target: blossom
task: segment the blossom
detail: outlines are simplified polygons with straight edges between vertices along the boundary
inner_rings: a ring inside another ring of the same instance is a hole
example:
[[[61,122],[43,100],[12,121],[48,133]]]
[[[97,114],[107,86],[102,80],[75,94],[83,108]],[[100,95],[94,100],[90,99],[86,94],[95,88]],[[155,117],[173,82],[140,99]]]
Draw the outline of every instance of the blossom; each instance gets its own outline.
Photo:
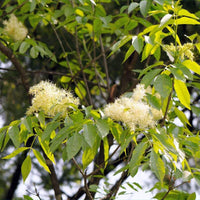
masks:
[[[194,45],[191,43],[186,43],[182,45],[175,47],[174,44],[171,43],[170,45],[165,45],[163,46],[165,51],[170,54],[170,55],[174,57],[176,50],[178,53],[178,54],[182,60],[186,57],[187,58],[191,60],[195,59],[194,58],[194,55],[192,51],[194,49]]]
[[[146,95],[145,93],[151,89],[145,89],[143,84],[138,84],[133,92],[133,94],[131,98],[126,97],[122,96],[120,98],[116,99],[114,103],[111,103],[105,106],[104,113],[105,111],[105,115],[113,119],[113,120],[120,121],[124,123],[133,131],[137,129],[143,129],[153,128],[156,124],[157,121],[162,118],[162,111],[154,108],[147,103],[146,99]]]
[[[41,81],[40,83],[31,87],[29,91],[30,94],[33,95],[32,104],[27,111],[26,115],[28,115],[42,111],[48,116],[54,117],[57,113],[62,113],[62,117],[66,117],[69,110],[70,109],[72,104],[77,105],[79,105],[79,99],[74,97],[73,96],[70,92],[60,88],[56,87],[56,85],[50,82],[46,81]]]
[[[13,14],[12,13],[8,21],[4,21],[3,24],[5,25],[4,30],[5,34],[6,34],[10,37],[16,41],[18,41],[23,40],[26,36],[28,32],[27,28],[21,23],[23,22],[18,21],[17,17]]]

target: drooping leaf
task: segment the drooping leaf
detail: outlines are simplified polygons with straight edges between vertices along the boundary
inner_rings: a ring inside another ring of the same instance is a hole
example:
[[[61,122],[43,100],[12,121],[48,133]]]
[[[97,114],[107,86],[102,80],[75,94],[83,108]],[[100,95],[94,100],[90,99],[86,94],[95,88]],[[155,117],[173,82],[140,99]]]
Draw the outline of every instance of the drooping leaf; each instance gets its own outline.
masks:
[[[139,4],[135,2],[133,2],[129,5],[128,10],[128,14],[130,14],[133,10],[139,6]]]
[[[45,162],[45,161],[41,154],[38,150],[34,149],[32,149],[35,156],[40,164],[46,171],[50,173],[50,172],[49,168]]]
[[[200,65],[198,64],[194,61],[189,60],[185,60],[182,64],[188,68],[189,69],[200,75]]]
[[[69,138],[66,144],[67,160],[69,160],[75,156],[79,151],[82,145],[82,141],[83,139],[81,135],[77,133],[76,133],[71,137]]]
[[[109,132],[109,125],[107,120],[105,119],[98,119],[96,123],[96,124],[98,131],[99,134],[101,138],[104,138]]]
[[[141,83],[145,85],[146,87],[150,85],[156,76],[158,74],[163,70],[161,69],[155,69],[151,71],[150,70],[147,74],[146,72],[146,75],[142,78]]]
[[[29,174],[31,170],[31,160],[30,155],[28,155],[25,160],[24,160],[22,164],[21,169],[23,179],[24,183]]]
[[[174,88],[176,92],[177,96],[182,104],[187,108],[190,110],[191,109],[190,106],[190,95],[187,88],[186,84],[182,81],[177,79],[174,79]]]
[[[132,39],[132,44],[135,49],[138,53],[139,54],[140,54],[143,48],[143,39],[142,38],[137,36],[133,36]]]
[[[168,14],[167,14],[161,19],[160,23],[160,27],[164,27],[164,25],[166,25],[172,17],[174,15]]]
[[[132,175],[132,169],[133,171],[135,167],[139,165],[143,158],[143,156],[147,147],[147,143],[143,142],[142,142],[136,146],[132,154],[132,155],[129,165],[129,170]]]
[[[150,160],[150,166],[152,171],[154,172],[157,177],[161,182],[162,184],[163,180],[163,179],[165,175],[165,166],[163,161],[157,153],[153,150],[151,151]]]
[[[178,19],[174,22],[176,25],[186,25],[184,24],[193,25],[199,25],[200,23],[200,22],[199,22],[195,19],[194,19],[187,17],[182,17]]]
[[[94,144],[97,136],[97,128],[92,124],[85,124],[83,127],[83,136],[85,140],[88,144],[91,148]]]
[[[42,141],[42,142],[47,139],[49,139],[52,132],[53,131],[60,125],[60,122],[56,121],[53,121],[49,123],[48,122],[47,126],[44,131],[41,137]]]
[[[19,129],[17,125],[13,125],[15,126],[11,126],[8,128],[8,132],[9,136],[11,139],[16,148],[17,148],[21,145],[20,144]]]
[[[164,98],[168,97],[170,93],[172,90],[172,83],[171,79],[168,75],[164,74],[160,74],[162,75],[158,75],[155,80],[154,82],[154,86],[157,92]]]
[[[152,0],[142,0],[140,3],[140,11],[144,17],[146,17],[149,10],[152,4]]]
[[[188,120],[184,112],[180,111],[179,109],[175,107],[174,110],[176,114],[182,123],[185,125],[187,124],[191,126],[191,125]]]
[[[10,154],[2,158],[5,159],[9,159],[16,156],[17,155],[22,152],[30,148],[28,147],[21,147],[15,150]]]

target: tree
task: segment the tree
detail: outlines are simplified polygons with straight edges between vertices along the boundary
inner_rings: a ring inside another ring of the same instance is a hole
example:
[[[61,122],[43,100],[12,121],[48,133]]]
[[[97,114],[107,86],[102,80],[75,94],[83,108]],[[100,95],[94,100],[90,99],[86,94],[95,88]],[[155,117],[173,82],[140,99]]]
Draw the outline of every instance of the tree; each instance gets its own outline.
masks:
[[[194,14],[183,7],[180,1],[144,0],[138,2],[102,0],[97,1],[89,0],[66,0],[54,1],[50,0],[14,1],[7,0],[0,3],[1,11],[0,48],[1,52],[0,58],[6,67],[2,68],[1,81],[2,90],[1,94],[2,106],[6,110],[5,114],[6,124],[0,131],[1,162],[7,163],[9,159],[14,160],[14,173],[8,177],[9,183],[3,186],[2,198],[8,200],[14,198],[14,194],[19,182],[21,173],[24,183],[33,168],[41,173],[41,182],[44,190],[54,189],[54,197],[49,197],[57,200],[64,199],[93,199],[98,195],[100,181],[106,178],[109,173],[120,174],[120,178],[103,190],[101,199],[112,199],[120,195],[119,189],[128,176],[134,177],[141,168],[154,174],[157,181],[151,188],[157,191],[155,199],[195,199],[197,194],[182,190],[181,185],[188,184],[194,179],[196,183],[200,184],[199,161],[199,122],[200,110],[199,77],[200,73],[199,56],[200,47],[199,34],[195,32],[199,27],[199,13]],[[62,186],[74,183],[80,187],[75,193],[61,190]],[[63,161],[62,175],[58,176],[56,166]],[[131,188],[140,187],[140,183],[129,184]],[[36,184],[35,196],[40,197]],[[23,199],[32,199],[25,193]],[[4,176],[0,182],[7,182]],[[178,118],[181,124],[175,123]],[[5,172],[11,169],[1,169]],[[11,148],[15,149],[9,154]]]

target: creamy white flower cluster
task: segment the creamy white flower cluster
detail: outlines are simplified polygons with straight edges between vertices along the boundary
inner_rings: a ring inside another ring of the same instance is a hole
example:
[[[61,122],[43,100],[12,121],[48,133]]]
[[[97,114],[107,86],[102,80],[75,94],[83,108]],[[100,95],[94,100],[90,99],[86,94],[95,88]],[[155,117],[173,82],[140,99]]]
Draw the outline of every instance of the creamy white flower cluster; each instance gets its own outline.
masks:
[[[150,89],[145,89],[143,84],[138,84],[134,90],[131,98],[126,97],[122,96],[119,98],[113,103],[106,105],[104,111],[106,116],[107,116],[113,119],[113,120],[120,121],[124,123],[133,131],[137,130],[135,129],[140,129],[145,130],[143,129],[153,128],[156,124],[157,121],[162,118],[162,111],[154,108],[149,105],[146,101],[146,92],[149,92]]]
[[[177,50],[178,54],[182,60],[186,57],[187,58],[191,60],[195,59],[194,58],[194,55],[192,51],[194,48],[194,47],[193,43],[185,43],[185,44],[178,46],[177,45]],[[174,54],[176,50],[176,46],[175,48],[174,44],[171,43],[170,45],[164,45],[164,49],[169,52],[172,52]]]
[[[6,34],[14,40],[17,41],[23,40],[26,36],[28,32],[27,28],[21,23],[23,22],[18,21],[17,17],[13,14],[11,14],[9,19],[8,21],[4,21],[3,24],[5,25],[4,30],[5,34]]]
[[[56,85],[47,81],[41,81],[40,83],[31,87],[29,91],[30,94],[33,95],[32,104],[27,111],[27,115],[33,114],[34,113],[39,113],[37,112],[42,111],[48,116],[54,117],[57,113],[62,113],[62,116],[65,117],[67,116],[69,109],[71,106],[71,104],[79,105],[79,99],[74,97],[73,96],[70,92],[60,88],[56,87]]]

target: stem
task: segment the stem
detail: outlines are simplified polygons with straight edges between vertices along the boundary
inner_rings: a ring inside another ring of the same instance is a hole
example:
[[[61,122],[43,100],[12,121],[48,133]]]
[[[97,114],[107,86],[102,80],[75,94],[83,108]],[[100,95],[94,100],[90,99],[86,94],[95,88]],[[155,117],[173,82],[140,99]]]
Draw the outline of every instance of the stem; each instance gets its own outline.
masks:
[[[82,175],[84,180],[85,190],[86,194],[89,199],[89,200],[93,200],[93,198],[89,190],[87,182],[87,176],[82,170],[74,158],[72,158],[72,160],[79,171]]]

